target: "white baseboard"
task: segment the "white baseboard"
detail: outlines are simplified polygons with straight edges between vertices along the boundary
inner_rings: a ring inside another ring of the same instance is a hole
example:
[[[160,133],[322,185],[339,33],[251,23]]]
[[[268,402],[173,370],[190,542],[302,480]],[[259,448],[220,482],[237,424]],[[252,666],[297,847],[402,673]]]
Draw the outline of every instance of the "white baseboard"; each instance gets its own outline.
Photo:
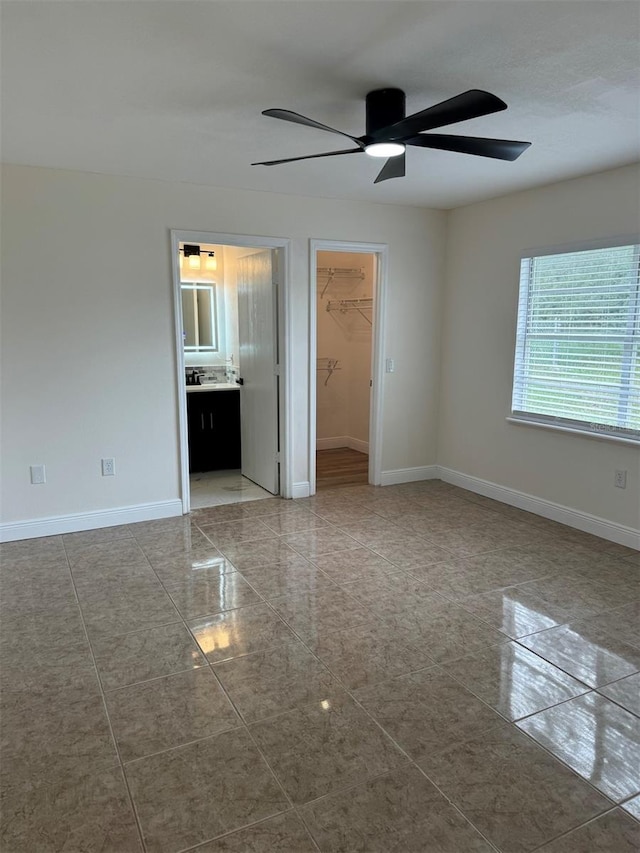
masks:
[[[369,453],[369,443],[349,436],[338,436],[334,437],[316,439],[316,450],[322,450],[335,449],[345,447],[367,454]]]
[[[438,466],[434,465],[385,471],[381,472],[381,480],[380,485],[385,486],[419,481],[423,480],[436,479],[440,477]]]
[[[439,476],[443,481],[552,520],[625,546],[640,550],[640,530],[629,527],[516,490],[444,467],[439,466]]]
[[[308,480],[303,482],[293,483],[292,488],[291,498],[294,499],[305,498],[310,496],[310,484]]]
[[[6,542],[81,531],[183,515],[183,505],[180,499],[117,508],[109,510],[102,510],[16,522],[0,523],[0,542]]]

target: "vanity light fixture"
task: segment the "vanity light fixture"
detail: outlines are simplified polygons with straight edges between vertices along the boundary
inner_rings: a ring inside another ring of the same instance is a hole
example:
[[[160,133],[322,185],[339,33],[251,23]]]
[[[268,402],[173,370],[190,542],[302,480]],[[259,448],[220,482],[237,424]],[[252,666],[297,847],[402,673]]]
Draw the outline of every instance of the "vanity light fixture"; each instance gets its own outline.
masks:
[[[185,244],[182,250],[184,258],[188,260],[188,265],[191,270],[201,270],[200,245]]]
[[[209,251],[207,255],[205,262],[205,266],[206,270],[213,271],[217,271],[217,260],[213,251]]]

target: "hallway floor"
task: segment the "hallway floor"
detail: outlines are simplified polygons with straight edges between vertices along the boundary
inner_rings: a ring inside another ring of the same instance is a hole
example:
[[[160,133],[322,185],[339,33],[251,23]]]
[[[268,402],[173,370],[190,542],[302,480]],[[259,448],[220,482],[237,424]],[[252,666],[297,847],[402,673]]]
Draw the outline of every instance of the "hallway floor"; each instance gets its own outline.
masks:
[[[257,853],[424,853],[579,853],[631,853],[640,847],[640,553],[442,483],[429,481],[382,488],[367,485],[332,489],[296,502],[274,498],[196,510],[189,516],[0,545],[3,820],[0,849],[9,853],[142,853]]]

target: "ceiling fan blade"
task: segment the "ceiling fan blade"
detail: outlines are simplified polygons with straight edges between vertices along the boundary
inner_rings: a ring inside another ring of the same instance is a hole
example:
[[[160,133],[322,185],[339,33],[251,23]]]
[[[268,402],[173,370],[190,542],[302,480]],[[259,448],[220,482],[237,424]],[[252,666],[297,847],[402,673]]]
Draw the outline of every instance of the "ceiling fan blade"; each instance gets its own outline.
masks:
[[[364,145],[360,139],[311,119],[295,112],[282,109],[269,109],[262,112],[263,115],[276,118],[287,121],[322,130],[347,137],[364,149]]]
[[[403,140],[421,132],[497,112],[507,108],[507,104],[493,94],[481,90],[473,89],[456,96],[405,118],[391,125],[381,128],[372,135],[375,140]]]
[[[355,153],[363,153],[363,148],[355,148],[321,153],[313,155],[308,155],[271,161],[253,163],[250,165],[264,165],[269,166],[302,160],[312,159],[346,154]]]
[[[425,134],[406,139],[405,143],[409,145],[462,153],[503,160],[512,161],[516,160],[531,144],[530,142],[438,134]]]
[[[376,183],[393,178],[404,177],[406,172],[405,168],[406,164],[406,156],[404,152],[402,154],[388,159],[374,181]]]

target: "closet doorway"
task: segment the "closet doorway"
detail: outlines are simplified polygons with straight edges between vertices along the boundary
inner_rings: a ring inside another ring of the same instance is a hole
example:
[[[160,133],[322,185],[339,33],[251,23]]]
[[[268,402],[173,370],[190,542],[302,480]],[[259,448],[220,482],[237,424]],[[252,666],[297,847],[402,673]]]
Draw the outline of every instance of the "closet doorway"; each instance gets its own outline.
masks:
[[[312,327],[311,331],[313,372],[311,402],[311,493],[327,488],[380,482],[379,445],[380,373],[379,342],[381,338],[383,280],[386,247],[359,244],[312,241],[311,301]]]

